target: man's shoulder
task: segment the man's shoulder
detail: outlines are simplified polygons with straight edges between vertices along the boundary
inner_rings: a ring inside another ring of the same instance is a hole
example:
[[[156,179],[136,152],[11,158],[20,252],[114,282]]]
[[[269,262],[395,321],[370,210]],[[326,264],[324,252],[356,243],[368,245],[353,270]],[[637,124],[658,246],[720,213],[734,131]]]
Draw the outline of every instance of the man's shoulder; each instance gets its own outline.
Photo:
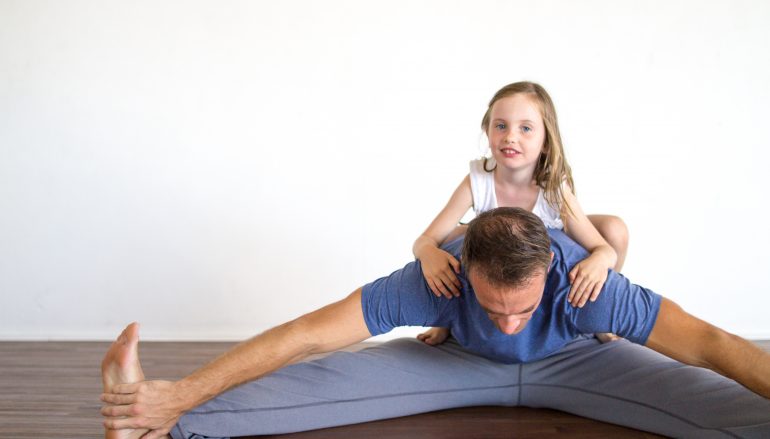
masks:
[[[449,253],[459,260],[461,255],[464,241],[464,234],[452,240],[444,243],[439,247]]]
[[[547,229],[551,242],[551,250],[554,254],[554,262],[559,261],[570,267],[588,256],[589,252],[572,239],[561,230],[552,228]]]

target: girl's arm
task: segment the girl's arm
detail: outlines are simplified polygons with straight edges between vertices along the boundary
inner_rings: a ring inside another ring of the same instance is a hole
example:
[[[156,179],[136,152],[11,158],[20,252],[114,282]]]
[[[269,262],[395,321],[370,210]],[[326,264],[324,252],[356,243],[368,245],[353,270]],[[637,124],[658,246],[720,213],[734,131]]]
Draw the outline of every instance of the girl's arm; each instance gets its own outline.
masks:
[[[596,300],[607,277],[607,270],[615,266],[617,259],[617,254],[613,249],[604,239],[584,213],[576,198],[570,188],[566,184],[563,191],[564,201],[569,208],[564,218],[565,230],[568,235],[591,253],[591,255],[579,263],[570,271],[569,276],[572,286],[568,298],[572,305],[581,307],[589,300]]]
[[[454,192],[446,205],[423,233],[418,237],[413,246],[413,254],[421,263],[423,274],[433,293],[437,296],[443,295],[449,298],[459,295],[460,283],[456,275],[460,269],[460,264],[453,256],[438,247],[454,229],[462,217],[472,205],[472,196],[469,176],[466,176]]]

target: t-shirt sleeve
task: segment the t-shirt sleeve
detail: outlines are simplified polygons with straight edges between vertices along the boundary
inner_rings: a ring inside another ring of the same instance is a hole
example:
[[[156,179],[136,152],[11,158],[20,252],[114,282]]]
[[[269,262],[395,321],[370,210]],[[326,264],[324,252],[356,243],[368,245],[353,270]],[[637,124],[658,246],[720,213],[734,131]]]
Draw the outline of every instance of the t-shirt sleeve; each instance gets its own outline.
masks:
[[[451,299],[439,298],[434,296],[425,282],[419,261],[414,261],[403,268],[364,286],[362,290],[362,309],[367,327],[372,335],[384,334],[398,326],[438,326],[441,321],[440,316],[446,313],[447,308],[451,306]]]
[[[635,343],[645,344],[649,335],[655,324],[662,300],[661,296],[648,289],[632,283],[620,274],[610,271],[607,279],[598,298],[595,302],[589,302],[582,308],[573,308],[565,299],[566,313],[571,316],[572,322],[581,333],[598,333],[611,332]]]

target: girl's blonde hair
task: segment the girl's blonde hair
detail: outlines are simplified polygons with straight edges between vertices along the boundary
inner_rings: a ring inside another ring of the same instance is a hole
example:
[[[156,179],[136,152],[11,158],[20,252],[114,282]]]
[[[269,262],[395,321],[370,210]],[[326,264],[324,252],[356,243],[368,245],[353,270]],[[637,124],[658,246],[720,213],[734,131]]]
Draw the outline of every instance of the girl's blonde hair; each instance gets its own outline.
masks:
[[[532,82],[525,81],[509,84],[497,91],[490,101],[480,126],[488,136],[491,109],[498,100],[518,94],[526,94],[538,104],[545,127],[545,137],[541,154],[533,174],[533,178],[538,186],[544,190],[544,197],[550,205],[560,211],[563,218],[567,214],[573,214],[571,209],[564,201],[563,186],[565,182],[574,193],[574,184],[570,167],[566,160],[560,134],[555,107],[548,93],[541,85]],[[488,170],[485,158],[484,167],[488,172],[492,172],[494,168]]]

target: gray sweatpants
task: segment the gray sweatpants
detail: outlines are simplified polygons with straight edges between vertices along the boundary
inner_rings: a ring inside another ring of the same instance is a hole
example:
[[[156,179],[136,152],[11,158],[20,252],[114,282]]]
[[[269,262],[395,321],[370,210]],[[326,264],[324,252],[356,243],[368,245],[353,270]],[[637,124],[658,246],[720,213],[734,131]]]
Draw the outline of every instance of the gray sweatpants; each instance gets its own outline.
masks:
[[[579,339],[550,357],[533,363],[506,365],[490,361],[464,350],[452,338],[438,347],[430,347],[414,339],[399,339],[357,352],[339,352],[318,360],[292,365],[227,392],[184,415],[172,432],[174,439],[242,436],[293,432],[402,416],[456,407],[486,405],[547,407],[599,420],[675,437],[770,437],[770,401],[709,370],[684,365],[644,347],[621,340],[602,345],[595,339]]]

